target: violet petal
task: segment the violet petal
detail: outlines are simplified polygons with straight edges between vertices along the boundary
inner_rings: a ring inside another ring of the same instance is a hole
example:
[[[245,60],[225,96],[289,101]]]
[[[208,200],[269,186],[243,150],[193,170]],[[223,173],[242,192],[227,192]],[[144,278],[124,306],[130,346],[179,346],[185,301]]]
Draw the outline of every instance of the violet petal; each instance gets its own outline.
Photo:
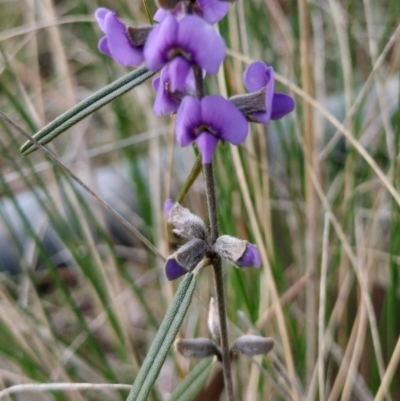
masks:
[[[271,119],[273,120],[277,120],[283,117],[287,114],[293,111],[295,107],[295,102],[292,96],[286,94],[280,93],[274,93],[272,104]]]
[[[165,274],[168,280],[171,281],[176,279],[186,274],[187,272],[183,267],[179,265],[173,257],[171,257],[167,259],[167,260],[164,267]]]
[[[171,199],[167,199],[164,204],[164,209],[167,216],[169,218],[171,211],[172,207],[174,206],[175,202],[174,203]]]
[[[168,65],[169,69],[170,79],[171,84],[170,88],[171,92],[180,91],[184,91],[188,75],[191,70],[191,66],[186,60],[181,57],[176,57]]]
[[[242,257],[238,260],[237,259],[236,264],[240,267],[250,267],[259,268],[261,265],[261,257],[259,252],[257,248],[254,244],[248,243],[247,246],[246,250]]]
[[[211,127],[213,131],[215,131],[218,138],[225,140],[235,145],[242,143],[246,138],[248,131],[248,122],[241,112],[229,101],[221,96],[217,95],[211,95],[203,98],[201,102],[202,116],[204,122]]]
[[[98,44],[98,48],[102,53],[107,55],[111,57],[112,57],[112,55],[109,48],[108,43],[108,41],[107,36],[103,36],[99,41]]]
[[[95,17],[99,25],[101,30],[105,33],[106,33],[106,29],[105,20],[107,14],[111,12],[111,11],[106,8],[102,7],[100,8],[98,8],[95,13]]]
[[[176,133],[177,141],[180,146],[187,146],[197,139],[197,137],[195,133],[195,129],[202,123],[201,112],[201,105],[200,101],[190,96],[186,96],[182,101],[177,113],[176,122]]]
[[[243,82],[247,90],[251,92],[255,92],[265,87],[269,82],[272,67],[268,67],[263,61],[257,61],[250,64],[246,69],[243,74]]]
[[[202,11],[202,15],[205,20],[210,24],[214,24],[224,18],[228,11],[229,7],[228,3],[218,0],[198,0],[198,3]]]
[[[176,98],[171,97],[169,91],[168,92],[169,86],[170,78],[168,65],[161,70],[160,76],[153,81],[153,88],[156,88],[157,93],[153,109],[155,115],[159,116],[169,114],[174,112],[178,110],[180,103]]]
[[[218,143],[218,138],[217,138],[213,135],[206,132],[204,132],[197,138],[196,143],[202,156],[202,163],[205,164],[211,163],[213,157],[214,151]]]
[[[216,74],[225,56],[225,44],[223,38],[216,32],[214,28],[200,17],[195,15],[188,15],[179,21],[178,42],[180,47],[186,51],[191,57],[193,61],[210,74]]]
[[[169,11],[162,9],[164,8],[159,8],[156,12],[153,17],[153,20],[159,23],[161,23],[170,13]]]
[[[141,48],[135,47],[132,45],[126,33],[126,26],[117,18],[115,14],[110,12],[105,17],[106,32],[108,41],[108,46],[114,60],[124,66],[139,66],[143,61],[143,52]]]
[[[168,61],[168,53],[172,48],[176,47],[178,27],[178,22],[173,15],[169,14],[163,21],[152,30],[147,39],[144,49],[144,57],[146,61],[147,68],[152,71],[155,71],[163,67]]]

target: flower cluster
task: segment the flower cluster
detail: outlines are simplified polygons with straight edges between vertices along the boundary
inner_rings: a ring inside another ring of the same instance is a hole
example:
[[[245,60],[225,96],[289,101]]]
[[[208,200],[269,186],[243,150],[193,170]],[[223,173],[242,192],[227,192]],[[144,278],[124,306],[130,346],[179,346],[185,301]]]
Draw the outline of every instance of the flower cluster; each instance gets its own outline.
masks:
[[[204,222],[197,216],[191,213],[188,209],[183,207],[178,203],[174,203],[168,199],[165,204],[165,210],[168,217],[168,223],[172,226],[172,230],[174,234],[187,240],[187,242],[168,258],[165,265],[165,273],[168,280],[173,280],[193,270],[206,257],[213,258],[215,254],[227,260],[238,267],[251,267],[258,268],[261,264],[261,258],[258,250],[255,245],[240,239],[226,235],[220,236],[214,244],[210,244],[207,238],[207,232]]]
[[[248,66],[243,75],[243,83],[250,93],[239,95],[226,99],[218,95],[205,96],[201,99],[195,96],[195,82],[193,71],[194,66],[205,75],[216,74],[221,66],[225,57],[225,44],[223,39],[212,26],[228,13],[228,3],[218,0],[198,0],[190,3],[190,12],[186,9],[184,0],[159,0],[160,8],[153,18],[159,24],[134,28],[127,26],[116,17],[115,13],[105,8],[98,9],[95,16],[104,35],[99,42],[99,50],[124,66],[137,66],[144,62],[149,70],[156,71],[161,70],[159,76],[153,82],[153,87],[157,93],[154,108],[155,115],[177,113],[176,126],[176,137],[180,146],[187,146],[195,142],[202,155],[202,164],[211,163],[215,149],[219,141],[226,141],[234,145],[240,145],[247,137],[249,122],[267,124],[272,120],[280,119],[294,109],[295,105],[294,99],[289,95],[275,92],[274,69],[261,61],[257,61]]]

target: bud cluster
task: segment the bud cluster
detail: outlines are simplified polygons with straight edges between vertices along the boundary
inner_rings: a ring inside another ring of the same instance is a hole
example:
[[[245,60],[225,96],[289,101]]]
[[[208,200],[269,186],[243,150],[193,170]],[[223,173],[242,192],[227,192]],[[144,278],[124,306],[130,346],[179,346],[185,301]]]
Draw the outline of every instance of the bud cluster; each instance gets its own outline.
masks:
[[[176,235],[185,239],[189,240],[168,258],[165,264],[165,273],[168,280],[173,280],[193,270],[198,266],[205,267],[200,263],[206,258],[211,261],[218,255],[238,267],[251,267],[258,268],[261,264],[261,258],[258,250],[256,246],[246,241],[231,236],[225,235],[220,236],[213,245],[210,243],[204,222],[197,216],[193,214],[186,208],[168,199],[165,203],[165,210],[168,217],[168,222],[172,227],[172,232]]]

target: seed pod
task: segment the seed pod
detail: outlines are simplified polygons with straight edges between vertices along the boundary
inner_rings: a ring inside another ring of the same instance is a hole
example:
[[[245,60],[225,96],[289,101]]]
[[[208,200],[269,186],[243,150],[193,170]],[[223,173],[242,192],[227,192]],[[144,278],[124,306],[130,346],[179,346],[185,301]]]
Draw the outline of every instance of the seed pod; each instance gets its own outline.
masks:
[[[175,347],[178,352],[182,355],[187,358],[198,358],[196,359],[205,358],[214,355],[221,359],[221,353],[219,349],[215,343],[209,339],[200,337],[201,338],[189,339],[179,339],[175,341]]]
[[[260,336],[250,335],[243,335],[237,339],[232,346],[230,352],[234,353],[238,351],[245,355],[252,356],[266,354],[274,347],[275,342],[273,338],[265,338]]]
[[[221,336],[220,333],[220,328],[219,317],[218,313],[217,304],[214,298],[211,298],[210,301],[209,305],[208,322],[208,326],[210,333],[214,339],[219,345],[220,343]]]

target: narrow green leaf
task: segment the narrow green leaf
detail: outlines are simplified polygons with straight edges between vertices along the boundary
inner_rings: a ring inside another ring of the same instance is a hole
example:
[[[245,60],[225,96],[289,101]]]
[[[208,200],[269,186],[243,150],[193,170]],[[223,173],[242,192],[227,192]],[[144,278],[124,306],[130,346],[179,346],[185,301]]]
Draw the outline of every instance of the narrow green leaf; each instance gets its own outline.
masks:
[[[153,385],[156,380],[167,355],[168,351],[178,332],[190,304],[195,287],[195,275],[189,273],[184,278],[179,286],[172,303],[169,308],[150,348],[146,357],[136,378],[132,388],[128,396],[127,401],[145,401]]]
[[[155,74],[156,72],[148,71],[146,67],[140,67],[108,85],[82,101],[55,119],[34,135],[35,139],[44,145],[90,114],[102,107],[117,97],[122,95],[136,86],[137,86]],[[28,141],[21,146],[20,150],[23,155],[27,155],[37,149],[35,145]]]
[[[208,377],[213,365],[213,358],[205,358],[195,366],[186,377],[178,386],[173,392],[170,397],[168,401],[192,401],[193,399],[199,392],[204,385]]]

